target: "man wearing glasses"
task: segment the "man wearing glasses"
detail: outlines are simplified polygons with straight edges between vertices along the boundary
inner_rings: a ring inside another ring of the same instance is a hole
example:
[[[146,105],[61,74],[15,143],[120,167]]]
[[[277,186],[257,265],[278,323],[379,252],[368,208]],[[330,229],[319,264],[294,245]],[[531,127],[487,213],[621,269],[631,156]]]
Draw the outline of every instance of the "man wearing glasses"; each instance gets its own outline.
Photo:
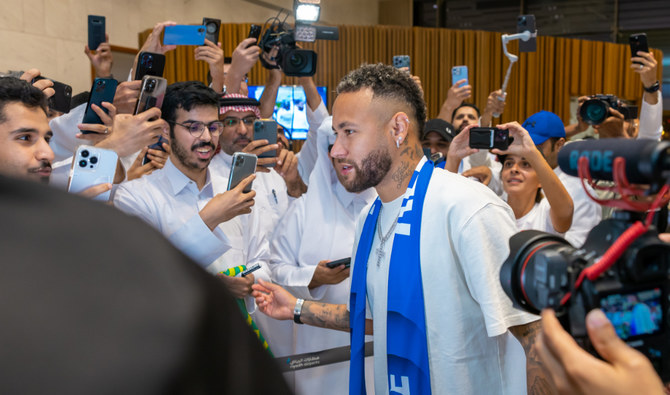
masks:
[[[245,179],[234,189],[226,192],[227,180],[212,173],[208,169],[219,143],[219,138],[224,128],[218,117],[219,95],[200,82],[190,81],[172,84],[168,87],[162,108],[162,116],[170,126],[171,155],[164,168],[144,177],[122,184],[117,191],[114,200],[115,206],[127,213],[139,217],[160,231],[179,249],[211,272],[217,274],[234,266],[242,264],[252,265],[266,261],[269,253],[267,240],[252,237],[258,230],[258,219],[248,215],[254,203],[255,191],[244,193],[243,188],[254,180],[254,174]],[[269,280],[269,270],[261,263],[261,269],[245,277],[219,276],[234,296],[242,298],[248,295],[256,275]]]

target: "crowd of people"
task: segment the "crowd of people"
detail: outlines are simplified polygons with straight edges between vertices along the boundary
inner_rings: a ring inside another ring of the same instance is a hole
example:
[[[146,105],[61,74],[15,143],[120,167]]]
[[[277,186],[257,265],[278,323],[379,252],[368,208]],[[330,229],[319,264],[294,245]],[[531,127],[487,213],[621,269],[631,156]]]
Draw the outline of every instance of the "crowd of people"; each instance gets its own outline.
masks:
[[[51,112],[46,101],[54,93],[50,79],[37,79],[40,70],[30,69],[18,77],[0,77],[0,175],[49,183],[51,188],[66,190],[75,153],[82,144],[115,151],[119,159],[114,182],[94,185],[79,194],[90,199],[111,190],[110,205],[158,230],[171,245],[217,279],[218,285],[239,301],[240,310],[221,309],[220,314],[244,319],[265,348],[262,356],[249,352],[262,369],[273,369],[266,356],[282,359],[351,345],[350,359],[283,373],[287,386],[297,394],[388,393],[598,393],[614,389],[621,393],[647,388],[646,393],[664,391],[648,360],[616,338],[616,333],[600,310],[589,313],[587,327],[597,350],[608,363],[598,361],[577,346],[549,310],[538,316],[516,309],[500,285],[500,268],[509,252],[508,239],[520,230],[534,229],[560,235],[575,246],[582,246],[590,230],[609,214],[589,197],[578,179],[567,175],[558,168],[558,154],[574,135],[589,127],[583,120],[569,126],[548,108],[518,122],[496,123],[496,115],[505,112],[503,92],[491,91],[483,111],[470,101],[473,86],[457,81],[449,90],[436,118],[428,119],[421,81],[408,71],[381,64],[363,65],[342,77],[330,115],[311,77],[301,77],[309,132],[300,152],[293,152],[280,129],[277,144],[254,139],[254,122],[272,114],[282,77],[281,69],[269,69],[268,81],[259,100],[249,100],[245,76],[263,55],[270,65],[274,59],[249,38],[239,43],[227,64],[220,44],[209,41],[195,51],[195,58],[208,63],[211,82],[181,81],[168,85],[162,105],[134,115],[141,80],[120,81],[113,102],[91,107],[101,119],[101,124],[82,123],[87,94],[75,95],[69,114]],[[631,59],[633,70],[640,75],[642,100],[639,120],[626,119],[617,109],[610,109],[606,121],[594,127],[599,138],[661,139],[662,100],[656,78],[658,64],[651,53],[640,52]],[[470,131],[476,126],[492,126],[508,131],[513,140],[507,149],[480,150],[469,147]],[[228,189],[234,154],[240,152],[258,156],[256,172]],[[109,78],[113,59],[107,42],[96,50],[84,49],[99,78]],[[163,54],[175,48],[161,44],[161,34],[170,21],[157,24],[139,51]],[[131,274],[134,260],[153,260],[152,254],[117,254]],[[166,326],[190,316],[163,317]],[[234,392],[267,391],[257,384]],[[243,341],[229,353],[245,353]],[[237,274],[257,265],[261,268],[243,276]],[[365,345],[372,341],[373,356],[366,355]],[[160,137],[166,141],[160,148],[150,148]],[[128,230],[137,243],[142,233]],[[350,256],[350,263],[328,264]],[[77,217],[77,208],[69,206],[70,216]],[[156,251],[155,260],[168,258]],[[276,157],[260,156],[274,150]],[[212,350],[226,354],[225,346]]]

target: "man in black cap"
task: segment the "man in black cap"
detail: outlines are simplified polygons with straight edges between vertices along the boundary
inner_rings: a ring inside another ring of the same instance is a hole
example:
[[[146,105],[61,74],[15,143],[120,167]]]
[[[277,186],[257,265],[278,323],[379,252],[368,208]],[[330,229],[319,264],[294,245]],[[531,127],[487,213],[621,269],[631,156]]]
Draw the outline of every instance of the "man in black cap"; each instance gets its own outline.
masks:
[[[430,149],[430,158],[435,162],[437,167],[444,168],[445,162],[450,144],[455,134],[454,131],[454,127],[449,123],[441,119],[438,118],[427,121],[425,124],[421,140],[424,150]]]

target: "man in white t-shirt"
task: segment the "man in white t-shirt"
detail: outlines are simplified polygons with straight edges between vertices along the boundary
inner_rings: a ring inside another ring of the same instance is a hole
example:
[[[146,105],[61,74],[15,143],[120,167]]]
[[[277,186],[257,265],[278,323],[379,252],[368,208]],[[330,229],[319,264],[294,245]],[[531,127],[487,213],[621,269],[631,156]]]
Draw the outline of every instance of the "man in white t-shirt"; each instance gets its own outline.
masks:
[[[432,168],[422,153],[419,136],[426,116],[425,104],[417,87],[407,74],[386,65],[363,65],[345,76],[338,87],[338,96],[333,107],[333,125],[337,138],[331,152],[343,185],[352,193],[374,186],[380,198],[359,217],[352,267],[352,295],[349,306],[317,303],[295,298],[279,286],[263,282],[253,286],[260,310],[274,317],[344,331],[353,330],[350,393],[362,393],[361,332],[374,335],[375,389],[377,393],[409,393],[421,381],[420,393],[523,393],[524,368],[509,362],[520,349],[518,342],[510,341],[510,331],[526,350],[528,387],[533,391],[552,391],[551,385],[535,356],[534,341],[539,325],[538,317],[514,309],[501,287],[499,277],[500,266],[509,252],[508,238],[517,232],[510,209],[486,187],[451,173]],[[420,363],[405,370],[396,370],[397,357],[412,360],[405,346],[410,343],[418,345],[420,349],[411,348]],[[411,330],[420,337],[400,339],[394,329],[400,326],[405,334]],[[415,328],[397,323],[417,319]],[[411,248],[399,248],[409,240],[414,243]],[[407,254],[408,261],[395,258]],[[403,275],[414,280],[405,282]]]

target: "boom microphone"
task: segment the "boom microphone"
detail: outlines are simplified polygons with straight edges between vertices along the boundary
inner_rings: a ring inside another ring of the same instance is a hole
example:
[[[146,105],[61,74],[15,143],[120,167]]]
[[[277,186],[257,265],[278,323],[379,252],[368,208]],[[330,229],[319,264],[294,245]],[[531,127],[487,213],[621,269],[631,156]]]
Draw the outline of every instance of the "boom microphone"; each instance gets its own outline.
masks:
[[[613,174],[614,158],[621,157],[625,159],[625,173],[629,182],[633,184],[652,184],[658,182],[664,182],[670,178],[670,142],[645,139],[608,138],[604,139],[579,141],[567,144],[561,149],[558,155],[558,164],[562,171],[571,176],[578,176],[578,164],[579,158],[584,156],[589,159],[589,169],[592,179],[613,181]]]

